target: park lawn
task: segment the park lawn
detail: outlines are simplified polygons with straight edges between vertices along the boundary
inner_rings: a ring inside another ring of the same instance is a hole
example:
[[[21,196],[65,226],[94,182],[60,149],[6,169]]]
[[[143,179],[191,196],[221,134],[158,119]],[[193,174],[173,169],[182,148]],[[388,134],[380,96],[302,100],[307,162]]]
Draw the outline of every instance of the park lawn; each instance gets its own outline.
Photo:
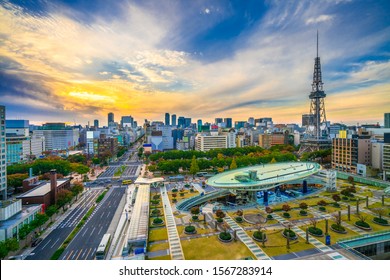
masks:
[[[157,204],[152,204],[154,203],[150,202],[150,208],[155,208],[155,207],[159,208],[163,206],[162,203],[161,199],[159,199],[159,203]]]
[[[297,252],[309,249],[315,248],[315,246],[311,244],[306,244],[306,240],[298,236],[297,240],[290,242],[290,248],[288,251],[286,247],[287,243],[287,239],[282,236],[282,230],[278,229],[273,231],[268,230],[265,232],[267,236],[267,240],[265,243],[265,247],[262,246],[262,242],[255,241],[260,248],[270,257],[279,255],[286,254],[293,252]],[[247,234],[251,237],[256,230],[248,231],[247,230]]]
[[[313,216],[314,215],[307,210],[307,216],[303,216],[299,214],[299,212],[301,209],[297,210],[293,210],[288,212],[289,213],[291,217],[289,218],[285,218],[283,215],[284,212],[279,212],[279,215],[283,217],[284,219],[289,220],[299,220],[303,219],[312,218]]]
[[[149,230],[149,241],[153,241],[166,240],[168,239],[168,235],[167,230],[164,226],[164,228],[161,228]]]
[[[331,237],[331,243],[333,244],[337,242],[338,240],[355,236],[359,235],[359,234],[346,228],[347,233],[346,234],[336,233],[330,229],[331,225],[335,222],[330,220],[328,224],[329,228],[328,233]],[[310,235],[310,236],[315,238],[321,242],[325,244],[325,222],[324,220],[317,222],[317,228],[319,228],[323,230],[324,236],[322,237],[316,237],[312,235]],[[306,227],[302,226],[303,227],[299,227],[304,231],[306,231]],[[307,225],[310,226],[312,225]]]
[[[178,214],[180,215],[175,215],[174,217],[179,219],[184,217],[188,215],[186,214]]]
[[[367,196],[369,197],[373,197],[373,194],[371,190],[367,190],[362,189],[358,190],[356,194],[364,198]]]
[[[152,252],[156,251],[169,249],[169,242],[165,242],[163,243],[153,244],[149,244],[148,247],[148,252]]]
[[[375,216],[364,213],[361,214],[368,217],[367,218],[365,221],[371,226],[372,230],[367,231],[367,233],[375,232],[378,231],[389,230],[390,228],[390,226],[384,226],[377,224],[372,221]],[[355,215],[351,215],[351,221],[348,221],[347,215],[343,216],[342,215],[342,220],[349,224],[354,226],[354,223],[359,220],[357,216]]]
[[[194,223],[191,224],[194,226],[195,226],[197,233],[195,234],[202,234],[213,233],[218,232],[218,230],[216,231],[214,228],[206,229],[202,227],[198,227],[194,225]],[[177,230],[178,232],[180,237],[190,237],[194,235],[192,235],[186,234],[184,231],[185,226],[177,226]]]
[[[148,258],[148,260],[171,260],[171,256],[169,255],[164,255],[166,256],[161,256],[153,258]]]
[[[335,207],[332,202],[329,205],[325,206],[328,213],[338,213],[336,212],[341,211],[347,209],[347,207],[341,204],[340,205],[341,200],[339,203],[340,207]]]
[[[181,241],[182,248],[185,256],[185,259],[190,260],[236,260],[248,257],[251,257],[252,259],[256,259],[250,250],[240,241],[233,241],[229,243],[224,243],[220,241],[217,236],[206,237],[186,240]]]
[[[304,202],[310,206],[315,206],[319,205],[317,203],[322,200],[326,201],[327,203],[328,204],[333,202],[334,201],[325,197],[319,197],[317,198],[309,198],[311,199],[302,200],[302,202]]]
[[[379,208],[383,208],[387,209],[388,212],[390,212],[390,204],[386,204],[386,201],[385,203],[385,207],[384,205],[383,207],[381,202],[376,202],[374,203],[369,205],[369,209]],[[365,206],[364,208],[366,208]]]
[[[164,215],[162,215],[158,218],[161,218],[163,221],[163,223],[159,225],[153,225],[153,221],[156,217],[149,218],[149,227],[151,228],[155,227],[159,227],[164,226],[165,228],[166,222],[165,224],[165,219]]]
[[[296,202],[290,201],[282,202],[278,204],[270,206],[273,210],[277,211],[281,210],[284,204],[288,204],[291,208],[299,208],[299,205],[300,203],[305,201],[303,198],[302,201]]]

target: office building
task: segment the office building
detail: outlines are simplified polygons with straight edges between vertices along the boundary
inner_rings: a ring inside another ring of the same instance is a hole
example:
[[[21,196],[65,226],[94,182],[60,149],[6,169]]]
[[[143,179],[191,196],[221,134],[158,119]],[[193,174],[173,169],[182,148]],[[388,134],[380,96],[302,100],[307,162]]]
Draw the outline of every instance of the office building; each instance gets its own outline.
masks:
[[[178,118],[178,122],[177,126],[180,128],[185,128],[185,118],[181,116]]]
[[[191,118],[185,118],[184,123],[185,121],[185,126],[183,127],[188,128],[191,126]]]
[[[150,139],[150,143],[152,146],[152,152],[159,152],[163,151],[163,140],[162,131],[152,131],[151,134]]]
[[[255,121],[253,117],[249,117],[251,118],[248,118],[248,123],[250,126],[254,126],[255,125]]]
[[[246,126],[247,122],[245,121],[235,121],[235,129],[238,130],[241,128],[244,128]]]
[[[211,133],[210,135],[206,135],[198,134],[195,138],[195,150],[200,151],[208,151],[212,149],[223,148],[227,148],[228,146],[228,135],[218,135],[218,133]]]
[[[99,128],[99,120],[95,119],[94,122],[94,128],[97,129]]]
[[[201,132],[202,128],[202,120],[200,119],[198,120],[197,121],[197,131],[200,132]]]
[[[169,113],[165,113],[165,125],[169,126],[170,124],[170,114]]]
[[[79,129],[70,127],[65,125],[65,123],[45,123],[42,127],[38,127],[38,129],[33,131],[33,136],[38,137],[44,137],[45,141],[45,151],[58,150],[65,150],[70,148],[79,144]]]
[[[384,128],[390,128],[390,113],[384,113]]]
[[[110,112],[109,114],[108,112],[108,125],[109,127],[110,123],[114,123],[114,113]]]
[[[288,144],[289,132],[287,129],[285,132],[274,132],[270,134],[259,134],[259,146],[263,148],[267,149],[273,146],[278,145],[286,145]]]
[[[159,126],[157,129],[157,131],[161,131],[162,133],[162,149],[165,150],[172,150],[174,147],[174,139],[172,136],[172,126],[166,125],[164,126]]]
[[[172,114],[171,119],[172,117],[172,126],[176,126],[177,125],[176,120],[176,114]]]
[[[225,118],[224,121],[226,129],[227,128],[232,128],[232,118]]]
[[[215,118],[215,125],[217,125],[217,126],[224,121],[223,120],[222,118]]]
[[[107,138],[105,134],[101,134],[99,139],[98,140],[98,153],[99,157],[104,157],[109,156],[111,157],[116,155],[118,151],[118,139],[113,137],[111,137]]]
[[[7,198],[7,188],[6,169],[6,119],[5,121],[6,115],[6,111],[5,106],[0,105],[0,199],[3,200]]]
[[[132,128],[133,126],[134,121],[132,116],[122,116],[121,119],[121,124],[122,128],[124,128],[129,127],[127,128]]]

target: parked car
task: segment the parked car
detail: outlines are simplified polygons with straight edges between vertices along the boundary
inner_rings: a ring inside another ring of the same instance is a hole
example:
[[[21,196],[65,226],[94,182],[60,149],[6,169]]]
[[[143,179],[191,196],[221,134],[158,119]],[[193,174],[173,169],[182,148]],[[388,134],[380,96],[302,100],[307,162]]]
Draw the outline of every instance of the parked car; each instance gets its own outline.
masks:
[[[42,238],[38,238],[36,239],[32,242],[31,247],[35,247],[41,242],[42,242],[43,239]]]

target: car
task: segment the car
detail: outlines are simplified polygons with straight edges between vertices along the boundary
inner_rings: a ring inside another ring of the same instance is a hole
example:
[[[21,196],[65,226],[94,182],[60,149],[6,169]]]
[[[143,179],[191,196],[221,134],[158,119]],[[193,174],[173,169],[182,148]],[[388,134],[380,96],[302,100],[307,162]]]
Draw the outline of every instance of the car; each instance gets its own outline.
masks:
[[[35,247],[41,242],[42,242],[43,239],[42,238],[38,238],[36,239],[32,242],[31,247]]]

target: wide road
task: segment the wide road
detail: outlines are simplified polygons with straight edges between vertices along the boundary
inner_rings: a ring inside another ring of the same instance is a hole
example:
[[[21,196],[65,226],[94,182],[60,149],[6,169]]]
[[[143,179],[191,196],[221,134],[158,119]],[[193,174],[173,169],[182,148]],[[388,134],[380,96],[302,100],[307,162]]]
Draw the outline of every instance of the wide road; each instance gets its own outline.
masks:
[[[61,245],[76,226],[82,218],[94,203],[97,197],[102,191],[102,189],[94,189],[87,192],[80,198],[81,200],[80,202],[54,230],[34,249],[26,259],[29,260],[49,260],[54,253]]]
[[[94,260],[96,250],[103,236],[107,231],[113,219],[115,213],[121,200],[125,193],[126,187],[115,187],[107,194],[108,196],[101,202],[99,204],[82,229],[78,233],[68,246],[59,259],[72,260]]]

